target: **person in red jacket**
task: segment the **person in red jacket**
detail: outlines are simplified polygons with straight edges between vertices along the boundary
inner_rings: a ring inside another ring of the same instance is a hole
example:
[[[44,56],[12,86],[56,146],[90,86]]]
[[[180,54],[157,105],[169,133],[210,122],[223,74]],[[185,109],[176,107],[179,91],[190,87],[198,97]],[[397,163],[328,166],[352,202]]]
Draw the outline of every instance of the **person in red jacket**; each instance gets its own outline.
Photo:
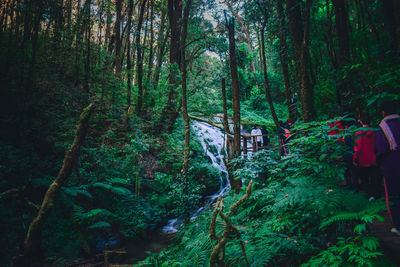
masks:
[[[366,192],[367,196],[371,200],[379,197],[380,187],[379,171],[378,167],[376,163],[376,158],[374,150],[375,146],[375,131],[370,130],[369,129],[358,131],[355,135],[355,142],[353,158],[353,164],[355,167],[355,180],[361,179],[361,184],[360,188]],[[360,122],[362,127],[366,128],[370,128],[370,118],[367,113],[360,116]]]
[[[338,120],[333,123],[327,123],[329,124],[330,130],[328,133],[328,135],[336,135],[342,132],[343,129],[345,128],[343,124],[342,118],[338,118],[340,119]],[[336,140],[339,142],[342,142],[344,138],[340,137]]]

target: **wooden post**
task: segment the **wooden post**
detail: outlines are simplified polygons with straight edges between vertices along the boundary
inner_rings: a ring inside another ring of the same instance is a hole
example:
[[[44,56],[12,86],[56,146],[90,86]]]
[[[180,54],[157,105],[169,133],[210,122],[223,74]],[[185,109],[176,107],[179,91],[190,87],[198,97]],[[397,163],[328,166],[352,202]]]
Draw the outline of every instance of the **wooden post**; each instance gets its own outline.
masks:
[[[243,152],[246,156],[247,152],[247,140],[246,136],[243,135],[242,138],[243,138],[242,143],[243,141]]]
[[[251,139],[252,137],[252,151],[253,153],[256,152],[256,140],[255,142],[256,138],[257,137],[252,136]]]
[[[232,137],[228,136],[227,138],[228,146],[228,154],[229,152],[228,157],[230,159],[232,159],[234,155],[233,142],[233,141]]]

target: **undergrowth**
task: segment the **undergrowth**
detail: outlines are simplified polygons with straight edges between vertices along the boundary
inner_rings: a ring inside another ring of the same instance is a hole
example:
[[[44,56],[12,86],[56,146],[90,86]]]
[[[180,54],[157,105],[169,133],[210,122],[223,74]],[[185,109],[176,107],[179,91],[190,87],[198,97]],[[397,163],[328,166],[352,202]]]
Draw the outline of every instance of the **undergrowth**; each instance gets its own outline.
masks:
[[[235,168],[234,175],[243,179],[246,185],[250,180],[254,181],[252,196],[238,208],[236,214],[231,218],[232,222],[239,231],[251,266],[342,266],[346,265],[365,266],[380,266],[383,253],[376,238],[368,231],[368,225],[375,220],[384,220],[377,214],[386,209],[382,199],[370,202],[362,194],[351,191],[339,186],[339,181],[343,180],[344,166],[341,160],[345,148],[336,141],[337,137],[327,136],[329,126],[326,121],[297,125],[294,136],[289,145],[289,155],[280,158],[276,151],[263,150],[248,157],[234,160],[232,164]],[[208,209],[177,234],[175,242],[170,250],[151,255],[139,266],[209,266],[210,254],[216,242],[210,238],[209,229],[212,210]],[[238,242],[232,235],[226,246],[224,261],[226,266],[247,266]],[[231,192],[224,197],[224,206],[229,207],[243,195],[245,186],[238,195]],[[225,224],[221,219],[217,219],[217,235],[223,231]],[[349,134],[356,129],[351,129],[343,135]]]

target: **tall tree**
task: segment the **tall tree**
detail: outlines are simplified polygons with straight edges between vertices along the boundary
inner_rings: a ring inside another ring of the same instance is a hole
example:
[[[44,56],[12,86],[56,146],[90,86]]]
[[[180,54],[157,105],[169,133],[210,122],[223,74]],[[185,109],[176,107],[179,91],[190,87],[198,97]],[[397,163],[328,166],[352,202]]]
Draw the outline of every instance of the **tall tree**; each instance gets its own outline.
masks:
[[[399,15],[400,9],[400,2],[397,0],[383,0],[383,6],[384,6],[387,23],[386,23],[389,30],[390,38],[390,47],[392,51],[397,52],[395,51],[400,51],[400,19]]]
[[[146,80],[146,87],[149,87],[150,85],[151,78],[153,66],[154,56],[154,50],[153,52],[154,46],[153,44],[154,40],[154,29],[153,25],[154,19],[154,0],[151,0],[150,3],[150,13],[151,11],[150,18],[150,43],[148,63],[147,77]],[[149,88],[147,88],[146,90],[147,92]]]
[[[234,128],[233,126],[234,132],[234,153],[239,156],[241,152],[241,145],[240,140],[241,136],[240,131],[241,133],[240,124],[240,93],[238,77],[236,56],[235,45],[235,39],[234,20],[232,16],[229,20],[225,14],[225,24],[228,31],[229,47],[230,68],[231,74],[232,93],[233,101],[233,118]]]
[[[157,88],[160,75],[160,71],[164,56],[165,56],[166,46],[169,34],[169,27],[166,27],[166,13],[165,9],[162,9],[162,11],[159,28],[157,41],[156,58],[156,64],[152,80],[153,89]]]
[[[90,67],[91,47],[91,0],[86,0],[85,4],[86,12],[85,18],[86,36],[86,48],[85,69],[85,88],[87,93],[89,93],[90,87],[89,89],[90,75]]]
[[[158,131],[165,129],[169,132],[172,130],[173,125],[175,121],[178,116],[178,110],[177,105],[178,93],[177,89],[179,85],[179,70],[181,66],[181,50],[185,47],[181,47],[182,19],[182,0],[168,0],[168,13],[170,32],[170,52],[169,56],[170,70],[168,78],[169,85],[168,88],[168,96],[167,103],[163,109],[161,116],[158,123],[158,127],[156,127]]]
[[[342,67],[350,62],[350,51],[349,38],[348,19],[349,21],[347,9],[345,4],[345,0],[331,0],[334,6],[335,18],[335,26],[338,40],[339,48],[339,63]]]
[[[268,11],[265,7],[260,4],[258,4],[260,8],[262,11],[264,18],[260,31],[260,43],[259,45],[261,49],[260,54],[261,52],[261,63],[263,72],[264,80],[265,93],[267,101],[270,107],[271,114],[274,122],[277,127],[279,127],[279,123],[278,120],[273,103],[271,95],[271,93],[268,76],[266,60],[265,49],[265,29],[268,19]]]
[[[234,9],[233,4],[231,0],[225,0],[224,2],[228,7],[231,12],[238,22],[241,27],[244,34],[244,38],[246,41],[250,54],[253,52],[252,39],[251,40],[250,34],[248,28],[243,20],[240,16],[238,12]],[[251,59],[251,68],[253,73],[257,72],[256,71],[255,67],[255,63],[253,59]]]
[[[230,134],[228,117],[227,110],[226,92],[226,85],[225,78],[221,78],[221,89],[223,104],[223,122],[224,130],[225,134]]]
[[[135,111],[137,115],[141,115],[142,110],[143,98],[143,67],[142,46],[140,40],[141,29],[142,27],[145,9],[146,4],[147,0],[142,0],[140,6],[138,22],[136,30],[136,52],[137,62],[136,60],[137,66],[137,72],[136,77],[138,88],[138,97],[137,102],[136,109]]]
[[[279,50],[280,60],[284,81],[286,101],[287,106],[289,115],[289,117],[292,121],[296,120],[297,111],[296,104],[293,97],[291,88],[289,72],[288,61],[288,50],[286,38],[286,25],[284,12],[283,7],[283,0],[276,0],[276,8],[278,16],[278,23]]]
[[[264,42],[265,36],[264,38],[265,32],[265,26],[266,22],[263,22],[263,24],[260,31],[261,39],[260,45],[261,49],[261,63],[263,71],[264,81],[265,93],[267,100],[268,104],[269,104],[272,117],[274,122],[277,127],[279,127],[279,124],[272,99],[270,89],[268,76],[267,69],[265,51],[265,46]]]
[[[122,40],[120,31],[121,25],[121,20],[122,4],[122,0],[115,0],[116,12],[116,18],[114,30],[115,46],[115,72],[118,78],[121,74],[121,48]]]
[[[349,21],[347,9],[344,0],[331,0],[334,6],[335,18],[335,27],[338,40],[339,51],[338,56],[338,67],[342,68],[350,63],[350,52],[348,22]],[[337,88],[337,101],[340,108],[342,105],[342,101],[343,95],[349,93],[349,87],[350,79],[343,79],[339,78],[339,85]]]
[[[188,114],[187,103],[187,76],[186,51],[185,46],[186,48],[186,43],[189,14],[192,2],[192,0],[187,0],[184,9],[182,24],[181,49],[181,57],[182,63],[181,61],[182,83],[181,90],[182,114],[184,121],[185,130],[184,145],[184,156],[183,167],[182,169],[185,176],[188,170],[190,147],[190,122]]]
[[[132,67],[131,61],[132,57],[131,52],[131,38],[132,22],[133,4],[134,6],[133,0],[129,0],[128,13],[128,22],[127,28],[128,26],[127,39],[127,100],[126,121],[128,126],[128,120],[131,107],[131,103],[132,83],[131,79],[132,79],[131,67]]]
[[[310,80],[310,66],[311,62],[308,47],[308,43],[310,19],[311,0],[306,0],[304,9],[302,9],[302,1],[298,0],[286,0],[287,13],[288,17],[290,33],[294,50],[294,54],[298,80],[303,119],[306,122],[311,121],[316,115],[314,104],[314,90],[312,82]]]

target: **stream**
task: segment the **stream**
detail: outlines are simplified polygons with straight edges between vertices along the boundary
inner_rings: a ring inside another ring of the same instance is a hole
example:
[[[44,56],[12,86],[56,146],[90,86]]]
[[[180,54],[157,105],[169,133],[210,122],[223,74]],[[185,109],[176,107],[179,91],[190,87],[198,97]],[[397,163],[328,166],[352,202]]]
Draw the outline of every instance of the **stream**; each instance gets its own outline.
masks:
[[[198,209],[191,214],[191,220],[194,220],[206,207],[211,205],[218,197],[224,194],[228,191],[230,187],[228,177],[228,173],[225,165],[223,161],[224,145],[224,136],[223,132],[219,129],[206,123],[193,120],[191,122],[191,126],[194,131],[204,150],[207,156],[210,158],[212,166],[220,171],[221,175],[219,176],[220,184],[220,189],[215,193],[211,195],[207,196],[203,206]],[[182,218],[178,217],[169,220],[167,224],[162,228],[162,232],[169,234],[176,233],[183,225]],[[214,155],[211,151],[210,147],[215,147],[217,154],[218,155]]]
[[[206,123],[193,120],[191,122],[191,126],[196,136],[200,142],[205,154],[210,158],[212,166],[220,170],[220,174],[218,178],[220,182],[220,186],[218,191],[212,195],[206,196],[202,206],[190,214],[191,221],[192,220],[196,219],[203,210],[208,207],[220,196],[229,191],[230,187],[227,170],[223,162],[224,144],[224,133],[219,129]],[[125,263],[134,264],[146,258],[149,251],[153,253],[161,251],[163,249],[168,249],[175,233],[184,226],[182,216],[168,220],[167,224],[164,226],[145,241],[138,243],[132,243],[126,244],[125,248],[128,253],[122,261]]]

